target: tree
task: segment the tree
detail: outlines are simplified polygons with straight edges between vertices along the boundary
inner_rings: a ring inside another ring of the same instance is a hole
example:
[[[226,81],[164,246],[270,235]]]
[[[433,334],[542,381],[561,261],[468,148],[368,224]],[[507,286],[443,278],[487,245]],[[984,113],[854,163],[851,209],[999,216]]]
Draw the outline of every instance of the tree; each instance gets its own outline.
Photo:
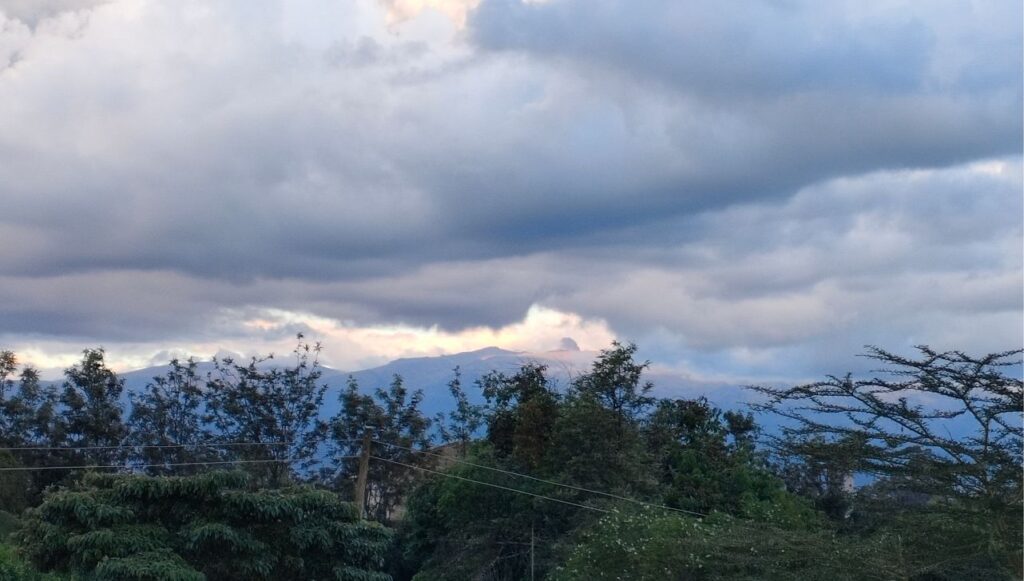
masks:
[[[487,439],[469,447],[468,462],[447,466],[447,474],[457,478],[431,479],[416,490],[409,502],[409,511],[402,525],[406,559],[420,567],[417,579],[431,580],[476,578],[497,579],[523,579],[534,571],[542,578],[557,562],[554,548],[565,542],[570,532],[602,512],[600,504],[614,504],[608,497],[553,484],[557,482],[609,492],[643,494],[647,477],[643,442],[638,428],[640,408],[632,397],[623,397],[623,377],[628,377],[633,359],[626,357],[606,357],[594,367],[599,377],[574,382],[594,389],[571,389],[567,395],[561,395],[547,377],[545,366],[527,362],[514,373],[491,372],[478,381],[489,406],[486,415]],[[601,392],[598,387],[614,383],[619,386]],[[524,474],[530,478],[515,477],[512,473]],[[629,378],[635,388],[640,383]],[[497,473],[484,467],[498,468]]]
[[[184,362],[175,359],[170,362],[170,367],[164,375],[154,377],[142,393],[131,393],[131,414],[129,419],[130,443],[137,448],[136,459],[148,466],[147,471],[152,474],[179,474],[202,470],[202,466],[167,466],[173,464],[214,461],[222,457],[208,444],[213,438],[213,432],[204,421],[205,386],[197,370],[199,365],[192,358]]]
[[[11,378],[17,370],[17,359],[13,351],[7,350],[0,350],[0,401],[6,400],[7,394],[13,387],[13,381]]]
[[[347,389],[339,396],[341,408],[330,424],[330,433],[338,461],[335,467],[335,484],[348,491],[357,474],[358,460],[354,457],[360,454],[364,434],[369,431],[372,439],[371,449],[373,456],[384,459],[370,462],[366,510],[368,516],[381,522],[390,521],[397,507],[413,484],[416,471],[409,467],[424,463],[425,457],[414,450],[429,448],[429,429],[431,422],[419,409],[424,395],[418,390],[410,394],[401,377],[396,374],[387,389],[376,388],[373,396],[362,394],[356,381],[350,377]]]
[[[459,455],[463,457],[467,454],[469,443],[484,424],[484,411],[482,406],[472,404],[462,386],[460,367],[455,367],[454,376],[448,385],[449,389],[454,401],[454,408],[446,414],[438,412],[435,422],[441,439],[445,443],[454,442],[458,444]]]
[[[820,382],[788,388],[754,387],[768,398],[756,407],[778,414],[789,422],[771,443],[799,483],[809,487],[819,506],[840,519],[843,527],[855,535],[885,537],[902,547],[900,558],[916,564],[927,579],[1018,579],[1022,577],[1021,483],[1023,475],[1021,452],[1022,381],[1007,372],[1019,373],[1021,350],[973,356],[958,351],[940,352],[919,345],[917,357],[904,357],[871,346],[866,356],[887,366],[866,379],[832,376]],[[872,483],[851,494],[836,495],[836,487],[855,472],[867,473]]]
[[[752,415],[729,411],[724,412],[710,405],[704,397],[696,400],[660,400],[645,427],[645,433],[650,452],[657,462],[657,478],[665,488],[664,497],[667,505],[701,513],[716,511],[747,517],[756,517],[772,506],[783,508],[791,517],[800,518],[802,512],[784,492],[783,484],[768,471],[763,458],[755,451],[753,435],[758,431]]]
[[[17,386],[17,391],[11,392],[3,402],[2,412],[6,429],[3,440],[12,446],[31,447],[53,446],[55,425],[57,414],[58,395],[54,385],[44,386],[40,380],[38,371],[30,367],[26,367],[22,370]]]
[[[650,362],[637,363],[634,359],[637,347],[634,343],[624,344],[614,341],[610,349],[602,350],[592,366],[590,372],[577,378],[573,385],[574,389],[581,394],[592,397],[625,421],[634,421],[643,415],[655,400],[648,395],[653,386],[651,382],[642,382],[642,375]]]
[[[574,494],[541,482],[498,476],[492,471],[464,464],[455,464],[445,469],[446,473],[457,478],[427,476],[409,497],[407,513],[400,524],[401,544],[408,569],[417,571],[416,581],[456,581],[464,579],[517,580],[530,578],[531,560],[539,580],[557,563],[554,549],[581,520],[589,512],[572,506],[478,484],[488,482],[553,498],[574,498]],[[470,449],[469,461],[482,466],[499,465],[486,444],[477,444]],[[531,555],[531,538],[534,548]]]
[[[646,495],[652,492],[654,482],[650,475],[649,465],[651,460],[647,453],[638,423],[626,420],[614,411],[601,405],[592,396],[571,394],[560,404],[542,469],[560,482],[602,491],[628,495]]]
[[[755,408],[782,416],[791,422],[783,428],[783,437],[772,440],[782,454],[814,460],[832,455],[837,449],[855,461],[854,469],[885,477],[902,477],[918,492],[949,498],[978,499],[999,504],[1019,504],[1021,500],[1022,429],[1020,421],[1024,400],[1021,380],[1004,373],[1007,369],[1020,367],[1020,349],[974,357],[959,351],[937,352],[926,346],[918,346],[919,357],[905,357],[871,346],[865,356],[887,366],[868,379],[854,379],[851,374],[829,377],[824,381],[787,388],[756,386],[751,388],[768,397]]]
[[[0,443],[12,447],[38,447],[52,444],[57,395],[55,387],[42,385],[37,370],[29,366],[23,367],[16,383],[14,376],[17,370],[17,360],[11,351],[0,351]]]
[[[457,478],[436,478],[426,475],[408,501],[408,511],[401,524],[403,555],[408,569],[418,570],[416,578],[425,580],[488,579],[522,579],[529,575],[531,559],[530,544],[531,536],[535,542],[534,562],[541,576],[553,565],[551,547],[571,526],[578,512],[574,507],[504,490],[502,486],[554,498],[574,498],[578,493],[535,480],[515,478],[507,474],[498,474],[482,467],[491,466],[504,470],[548,476],[548,461],[559,416],[561,398],[545,375],[545,366],[527,363],[512,374],[491,372],[477,381],[489,406],[480,416],[487,426],[487,439],[467,446],[466,463],[441,461],[434,468]],[[482,485],[481,483],[496,483],[499,487]]]
[[[357,519],[353,507],[327,491],[293,486],[271,490],[254,488],[251,475],[241,472],[212,472],[184,477],[154,477],[133,475],[91,474],[74,487],[49,491],[42,505],[27,512],[23,528],[17,536],[22,551],[41,570],[74,573],[90,579],[172,581],[288,579],[386,581],[390,577],[380,572],[390,536],[385,528]]]
[[[576,378],[560,404],[547,463],[551,471],[563,481],[608,492],[634,494],[651,492],[649,458],[643,442],[641,427],[653,399],[645,395],[651,390],[651,383],[642,381],[642,374],[648,364],[634,361],[635,345],[625,345],[615,342],[610,349],[602,350],[588,372]]]
[[[61,465],[66,462],[66,457],[46,448],[58,446],[56,427],[56,409],[58,397],[55,387],[42,385],[37,370],[27,366],[22,369],[17,383],[12,379],[18,365],[12,352],[0,352],[0,388],[4,396],[0,399],[0,443],[6,446],[20,448],[13,453],[6,453],[1,462],[8,467],[32,466],[36,467]],[[28,504],[36,502],[43,488],[65,476],[57,471],[47,470],[28,472],[11,472],[0,475],[0,486],[5,490],[0,495],[0,508],[17,513]]]
[[[122,418],[121,398],[125,382],[106,366],[104,349],[85,349],[81,362],[65,370],[65,378],[59,400],[61,410],[56,419],[56,442],[63,446],[77,449],[69,454],[68,461],[75,464],[92,465],[111,465],[123,462],[125,455],[122,447],[128,432]]]
[[[215,370],[207,377],[207,420],[218,430],[220,438],[226,442],[245,442],[246,446],[233,448],[233,455],[243,460],[267,462],[253,465],[252,470],[263,475],[268,483],[278,485],[293,481],[299,474],[298,470],[312,466],[316,461],[315,455],[326,435],[327,424],[318,418],[327,385],[319,382],[322,373],[318,358],[321,345],[304,343],[303,336],[298,334],[298,345],[294,351],[294,364],[288,367],[270,365],[273,355],[263,359],[253,358],[245,365],[236,363],[232,358],[215,359]]]
[[[541,464],[548,449],[557,418],[560,397],[546,376],[546,365],[527,363],[511,376],[493,371],[480,379],[479,384],[490,408],[487,423],[488,430],[487,437],[498,457],[510,459],[513,465],[522,469],[533,470]]]

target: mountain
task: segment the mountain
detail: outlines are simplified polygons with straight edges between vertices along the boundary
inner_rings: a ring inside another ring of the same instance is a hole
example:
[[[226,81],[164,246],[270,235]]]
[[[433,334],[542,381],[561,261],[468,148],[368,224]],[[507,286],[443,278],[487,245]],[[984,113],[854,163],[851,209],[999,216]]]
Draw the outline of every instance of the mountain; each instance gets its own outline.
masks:
[[[352,371],[324,368],[322,380],[328,387],[322,412],[323,417],[333,416],[339,409],[338,395],[346,388],[349,377],[353,377],[364,392],[371,393],[378,388],[386,388],[397,374],[401,376],[410,391],[421,390],[425,393],[422,408],[428,416],[448,410],[452,402],[447,386],[456,367],[460,367],[464,388],[471,399],[478,403],[483,401],[482,395],[475,385],[476,380],[491,371],[513,373],[528,361],[547,365],[549,377],[560,387],[566,387],[573,378],[588,371],[598,352],[580,350],[572,340],[567,339],[559,350],[540,352],[514,351],[493,347],[455,354],[429,357],[402,358],[374,368]],[[739,386],[698,380],[678,372],[656,369],[646,374],[646,379],[654,383],[654,394],[659,396],[693,398],[705,396],[717,406],[729,409],[740,408],[751,395]],[[167,372],[168,364],[122,373],[126,383],[126,393],[140,391],[155,377]],[[198,365],[201,377],[213,369],[213,363],[203,362]]]
[[[451,398],[448,388],[456,367],[460,368],[464,388],[473,402],[478,403],[483,401],[482,393],[475,386],[476,380],[491,371],[513,373],[526,363],[533,362],[548,365],[551,377],[561,386],[567,385],[571,377],[588,369],[596,353],[577,351],[557,351],[538,353],[511,351],[493,347],[451,355],[399,359],[378,367],[354,372],[332,372],[329,376],[326,372],[324,379],[329,386],[329,401],[325,401],[325,410],[332,414],[337,411],[338,404],[336,395],[330,396],[336,390],[344,389],[349,376],[353,377],[364,390],[371,390],[389,385],[395,375],[401,376],[409,390],[421,389],[424,393],[423,410],[428,416],[449,409]]]

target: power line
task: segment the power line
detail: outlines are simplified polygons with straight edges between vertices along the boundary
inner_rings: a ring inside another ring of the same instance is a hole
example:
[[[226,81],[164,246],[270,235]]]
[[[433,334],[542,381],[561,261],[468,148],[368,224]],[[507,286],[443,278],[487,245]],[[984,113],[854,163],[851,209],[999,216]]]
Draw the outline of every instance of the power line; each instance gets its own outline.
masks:
[[[546,496],[518,489],[472,479],[423,467],[375,456],[370,456],[371,459],[378,460],[439,475],[446,477],[483,485],[504,490],[577,507],[603,513],[612,513],[613,511],[585,505],[561,499]]]
[[[412,448],[386,442],[374,440],[375,443],[393,447],[417,453],[430,455],[454,462],[505,474],[578,491],[600,495],[648,507],[668,510],[700,517],[706,517],[706,514],[647,502],[602,491],[594,490],[558,482],[498,468],[471,462],[423,450],[416,450]]]
[[[40,471],[45,470],[71,470],[94,469],[109,469],[114,468],[131,470],[145,468],[157,468],[185,466],[197,466],[241,464],[284,463],[305,459],[303,458],[287,458],[283,459],[247,460],[223,461],[199,462],[130,465],[117,464],[105,465],[48,466],[26,467],[0,467],[0,472]],[[357,456],[342,456],[338,459],[354,458]]]
[[[572,485],[459,459],[425,450],[417,450],[412,448],[378,440],[371,440],[376,443],[420,454],[425,454],[453,462],[577,491],[599,495],[640,505],[702,517],[707,516],[701,513],[647,502],[615,494]],[[282,446],[291,445],[296,442],[210,442],[191,444],[138,445],[85,446],[67,446],[63,447],[49,446],[0,447],[0,451],[74,451],[97,450],[138,449],[169,449],[195,447],[219,447]],[[65,466],[15,467],[1,467],[0,472],[51,470],[111,469],[115,468],[136,469],[158,467],[273,463],[300,460],[299,458],[282,459],[217,461],[130,465],[87,465]],[[495,484],[480,481],[379,457],[371,456],[371,458],[444,476],[480,484],[605,513],[609,511]],[[332,457],[337,460],[358,458],[358,455]],[[341,441],[356,441],[352,439],[345,439]]]
[[[263,445],[268,446],[291,445],[293,442],[226,442],[221,443],[176,444],[156,445],[120,445],[98,446],[36,446],[14,447],[0,447],[0,451],[64,451],[97,450],[136,449],[166,449],[196,447],[221,447],[244,446],[258,446]]]
[[[92,450],[139,449],[165,449],[199,447],[224,447],[247,446],[284,446],[296,444],[298,442],[286,441],[279,442],[208,442],[189,444],[174,444],[140,445],[126,444],[102,446],[33,446],[11,447],[0,447],[0,451],[69,451]],[[338,441],[357,441],[353,439],[339,439]]]

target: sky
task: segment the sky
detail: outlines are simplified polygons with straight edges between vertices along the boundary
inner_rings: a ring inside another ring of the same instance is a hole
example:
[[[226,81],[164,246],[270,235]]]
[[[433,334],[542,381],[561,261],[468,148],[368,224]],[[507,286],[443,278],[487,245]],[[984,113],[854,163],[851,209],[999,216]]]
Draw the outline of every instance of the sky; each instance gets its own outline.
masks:
[[[298,332],[324,343],[324,362],[342,369],[362,369],[397,357],[451,353],[493,345],[530,352],[556,348],[568,336],[587,350],[631,340],[656,364],[710,377],[806,378],[858,368],[864,344],[903,351],[917,344],[979,353],[1020,348],[1024,323],[1022,164],[1022,6],[1015,1],[580,0],[0,0],[0,346],[53,374],[76,360],[84,347],[104,346],[114,367],[123,370],[226,350],[246,354],[288,350]]]

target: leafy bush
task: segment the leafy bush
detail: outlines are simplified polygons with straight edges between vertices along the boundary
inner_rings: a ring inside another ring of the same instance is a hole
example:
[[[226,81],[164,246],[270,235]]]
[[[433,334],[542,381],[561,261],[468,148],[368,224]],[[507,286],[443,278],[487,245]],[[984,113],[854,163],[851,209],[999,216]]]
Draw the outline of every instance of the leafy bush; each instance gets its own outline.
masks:
[[[989,522],[986,514],[934,509],[909,513],[867,534],[839,534],[823,521],[817,526],[789,526],[741,519],[717,513],[701,520],[652,510],[608,515],[580,533],[564,564],[551,575],[557,581],[629,579],[638,580],[683,579],[698,581],[771,580],[793,579],[835,581],[868,579],[917,581],[1008,580],[1020,578],[1013,570],[1021,560],[1012,540],[1020,535],[1019,513],[1005,515],[1003,522]],[[992,530],[1004,532],[993,537]]]
[[[39,573],[21,559],[12,545],[0,544],[0,581],[61,581],[67,577],[48,574]]]
[[[42,505],[27,512],[23,529],[17,534],[26,555],[39,569],[93,575],[96,579],[184,581],[202,580],[301,579],[308,580],[333,579],[389,580],[380,570],[391,536],[382,526],[357,520],[352,506],[339,500],[333,493],[308,487],[291,487],[273,490],[251,488],[251,477],[241,472],[213,472],[189,477],[153,477],[133,475],[89,474],[80,484],[48,493]]]

